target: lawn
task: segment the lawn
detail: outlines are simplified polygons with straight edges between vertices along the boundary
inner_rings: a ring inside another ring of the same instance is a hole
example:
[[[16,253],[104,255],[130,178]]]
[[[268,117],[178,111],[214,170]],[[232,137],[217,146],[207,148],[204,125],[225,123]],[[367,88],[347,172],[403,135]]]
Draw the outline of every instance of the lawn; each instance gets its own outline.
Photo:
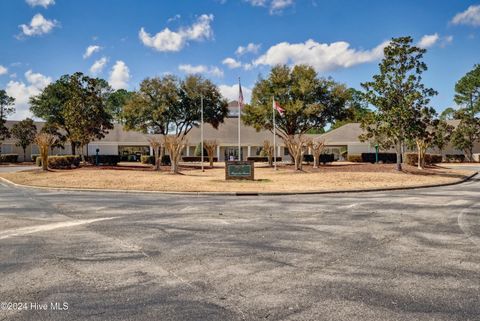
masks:
[[[306,165],[303,171],[297,172],[290,166],[281,166],[278,171],[260,165],[255,171],[255,181],[224,181],[225,168],[217,167],[212,169],[206,168],[205,173],[195,167],[183,167],[180,175],[169,174],[168,168],[162,168],[162,172],[155,172],[151,168],[107,167],[88,167],[72,170],[61,170],[46,172],[35,170],[13,173],[2,173],[0,176],[19,184],[35,186],[50,187],[84,188],[159,191],[182,192],[301,192],[349,190],[422,186],[436,184],[454,183],[473,173],[472,171],[447,169],[439,167],[430,168],[425,170],[418,170],[414,167],[406,166],[403,172],[395,172],[395,165],[349,164],[339,164],[328,166],[321,166],[318,170]]]

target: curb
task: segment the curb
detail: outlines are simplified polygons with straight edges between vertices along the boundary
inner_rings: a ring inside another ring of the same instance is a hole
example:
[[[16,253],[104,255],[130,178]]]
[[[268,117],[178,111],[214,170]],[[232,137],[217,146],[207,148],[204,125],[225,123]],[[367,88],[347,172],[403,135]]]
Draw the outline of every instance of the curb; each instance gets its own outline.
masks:
[[[18,184],[11,181],[0,176],[0,180],[15,187],[32,189],[49,190],[88,192],[98,192],[142,194],[158,194],[171,195],[204,196],[273,196],[298,195],[311,195],[334,194],[359,193],[378,192],[383,192],[401,190],[410,190],[449,186],[465,183],[475,177],[480,172],[476,172],[455,182],[438,184],[403,187],[380,188],[357,190],[337,190],[315,191],[307,191],[303,192],[299,191],[293,192],[187,192],[165,191],[149,191],[139,190],[105,189],[83,188],[53,187],[37,186]]]

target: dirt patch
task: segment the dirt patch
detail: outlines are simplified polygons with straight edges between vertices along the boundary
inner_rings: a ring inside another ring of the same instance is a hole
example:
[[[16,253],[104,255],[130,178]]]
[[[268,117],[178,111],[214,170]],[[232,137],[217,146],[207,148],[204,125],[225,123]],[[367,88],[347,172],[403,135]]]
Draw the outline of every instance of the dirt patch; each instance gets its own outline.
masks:
[[[473,173],[472,171],[447,169],[440,167],[433,167],[423,170],[410,166],[405,166],[403,172],[397,172],[394,165],[386,164],[382,165],[366,164],[347,164],[341,165],[322,166],[316,170],[310,166],[305,166],[303,171],[294,171],[291,166],[281,166],[277,172],[270,168],[260,167],[255,169],[255,181],[224,181],[224,168],[215,168],[211,169],[206,166],[204,172],[193,166],[182,166],[182,175],[175,175],[168,172],[169,167],[164,167],[161,172],[156,172],[151,168],[89,167],[72,170],[58,170],[45,173],[37,170],[14,173],[2,173],[1,176],[19,184],[48,187],[87,188],[184,192],[293,192],[350,190],[407,187],[454,183]]]

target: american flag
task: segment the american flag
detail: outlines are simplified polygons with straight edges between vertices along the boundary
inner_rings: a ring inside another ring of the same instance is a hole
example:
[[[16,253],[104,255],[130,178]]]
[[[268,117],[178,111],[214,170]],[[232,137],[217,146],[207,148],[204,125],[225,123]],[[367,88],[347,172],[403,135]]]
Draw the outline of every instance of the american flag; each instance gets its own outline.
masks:
[[[244,100],[241,84],[239,79],[239,94],[238,103],[240,108],[243,108],[244,106]]]
[[[284,111],[285,111],[274,99],[273,104],[273,108],[277,110],[282,117],[284,115]]]

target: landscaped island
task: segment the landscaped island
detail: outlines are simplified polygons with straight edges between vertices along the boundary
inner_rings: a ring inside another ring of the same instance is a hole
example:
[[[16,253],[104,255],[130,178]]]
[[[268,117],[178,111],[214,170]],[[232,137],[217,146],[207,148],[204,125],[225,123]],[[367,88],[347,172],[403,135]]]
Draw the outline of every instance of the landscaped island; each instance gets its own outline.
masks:
[[[225,181],[225,169],[218,163],[214,169],[206,169],[204,173],[196,166],[182,166],[182,175],[174,175],[164,171],[155,171],[150,167],[137,168],[125,166],[113,167],[85,167],[72,170],[58,170],[45,172],[34,170],[15,173],[2,173],[0,176],[18,184],[45,187],[91,189],[137,190],[152,191],[179,192],[293,192],[319,192],[349,190],[353,191],[358,190],[426,186],[438,184],[446,184],[458,182],[473,174],[473,171],[448,169],[438,166],[434,166],[421,171],[412,166],[406,166],[402,172],[396,171],[394,164],[364,164],[338,163],[334,165],[322,166],[317,169],[310,166],[305,166],[303,171],[294,171],[292,166],[281,166],[278,171],[260,165],[255,170],[255,181]]]

